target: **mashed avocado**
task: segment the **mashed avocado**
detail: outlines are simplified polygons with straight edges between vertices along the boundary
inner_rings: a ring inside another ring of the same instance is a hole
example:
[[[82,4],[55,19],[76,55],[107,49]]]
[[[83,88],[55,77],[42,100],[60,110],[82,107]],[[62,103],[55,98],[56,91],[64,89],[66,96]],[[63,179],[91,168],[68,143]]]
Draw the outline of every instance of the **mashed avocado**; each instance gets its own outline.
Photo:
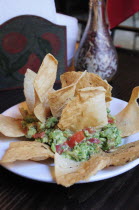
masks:
[[[114,148],[120,144],[121,143],[121,139],[120,132],[115,125],[116,124],[108,124],[108,125],[100,129],[94,130],[94,133],[89,133],[88,129],[87,131],[86,129],[84,132],[85,137],[84,140],[74,146],[74,148],[69,148],[65,151],[63,153],[64,156],[70,159],[76,160],[77,161],[81,161],[88,160],[92,154],[98,153],[102,150],[104,151],[108,151]]]
[[[102,150],[104,151],[108,151],[116,147],[121,143],[121,139],[120,132],[116,126],[114,122],[114,119],[110,114],[108,109],[108,118],[109,123],[101,129],[87,128],[77,132],[74,134],[72,131],[68,130],[63,131],[61,130],[57,127],[58,119],[54,117],[51,117],[47,119],[45,123],[43,123],[39,122],[35,116],[27,114],[24,116],[24,120],[22,122],[22,126],[26,133],[26,137],[32,140],[48,144],[51,148],[53,152],[58,152],[58,153],[63,155],[67,158],[72,159],[76,161],[84,161],[89,159],[92,154],[98,153]]]
[[[54,153],[56,150],[55,146],[63,143],[73,134],[72,132],[68,130],[62,131],[61,130],[57,128],[58,119],[54,117],[51,117],[47,119],[45,123],[40,122],[32,115],[27,114],[22,121],[22,126],[26,133],[26,138],[37,141],[42,143],[46,143],[50,145]]]
[[[108,124],[108,125],[102,128],[99,135],[100,135],[100,138],[102,142],[102,150],[105,151],[109,151],[109,150],[114,148],[118,146],[121,142],[121,134],[117,127],[113,124]],[[104,142],[103,140],[104,138]]]
[[[80,143],[75,145],[75,147],[71,150],[72,149],[68,149],[64,152],[61,154],[63,155],[67,158],[72,159],[78,161],[84,161],[89,159],[91,155],[96,153],[100,152],[100,145],[96,144],[97,143],[92,143],[88,141],[84,140],[84,141]]]

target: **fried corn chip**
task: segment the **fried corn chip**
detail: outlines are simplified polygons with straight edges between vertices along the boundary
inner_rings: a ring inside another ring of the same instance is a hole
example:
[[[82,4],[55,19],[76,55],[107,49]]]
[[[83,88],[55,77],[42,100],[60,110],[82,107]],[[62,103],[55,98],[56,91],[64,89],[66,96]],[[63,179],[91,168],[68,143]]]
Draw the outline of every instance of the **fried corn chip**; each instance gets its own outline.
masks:
[[[65,158],[57,153],[55,155],[55,175],[57,184],[60,184],[66,187],[68,187],[77,182],[81,180],[85,180],[89,178],[91,175],[95,175],[98,171],[106,167],[109,163],[109,158],[105,157],[105,158],[99,154],[100,155],[94,155],[87,161],[82,162],[78,162]]]
[[[80,77],[83,72],[78,72],[73,71],[69,72],[66,72],[61,75],[60,78],[62,84],[62,88],[70,85],[77,82],[78,78]]]
[[[52,90],[54,83],[56,79],[57,68],[58,62],[51,54],[47,54],[44,59],[41,65],[34,82],[34,87],[36,91],[40,101],[42,103],[46,100],[47,96],[47,93]]]
[[[51,111],[53,115],[53,116],[58,117],[60,117],[63,109],[70,100],[74,97],[75,93],[76,86],[80,80],[86,73],[85,71],[76,81],[76,82],[69,86],[67,86],[54,92],[48,94],[48,99]]]
[[[4,155],[1,161],[1,163],[6,163],[15,162],[17,160],[33,160],[37,161],[44,160],[50,157],[52,158],[54,157],[54,153],[50,150],[50,147],[42,143],[37,142],[33,141],[22,141],[20,142],[14,142],[10,143],[10,145],[8,149]]]
[[[132,142],[119,147],[113,152],[112,153],[108,153],[107,156],[108,157],[110,158],[110,162],[109,162],[108,166],[117,166],[127,164],[125,163],[130,162],[134,160],[135,159],[139,158],[139,141],[134,141],[136,142]]]
[[[49,117],[51,115],[51,111],[49,105],[47,96],[44,102],[40,102],[39,98],[36,92],[35,91],[36,98],[35,96],[36,100],[35,103],[34,114],[38,120],[42,121],[40,122],[45,122],[47,117]],[[53,88],[51,91],[52,92],[54,92]]]
[[[29,108],[28,110],[28,106],[26,102],[25,100],[24,102],[20,103],[18,107],[19,107],[19,110],[23,120],[26,115],[26,111],[28,113],[30,113]]]
[[[95,154],[87,161],[82,162],[78,162],[65,158],[57,153],[55,155],[55,172],[56,182],[66,187],[68,187],[77,182],[81,180],[85,180],[89,179],[90,176],[94,175],[100,170],[101,170],[106,167],[113,166],[118,166],[126,164],[128,162],[132,161],[137,158],[139,158],[139,140],[135,142],[129,143],[125,145],[118,147],[115,151],[110,153],[100,152],[99,154]]]
[[[34,114],[39,121],[44,122],[47,120],[45,119],[51,115],[51,111],[49,106],[47,102],[42,102],[44,103],[40,103],[37,105],[36,106],[34,109]]]
[[[122,134],[122,137],[128,136],[133,134],[139,132],[139,105],[137,101],[138,98],[139,100],[139,87],[135,87],[132,92],[131,97],[127,106],[119,113],[115,116],[116,120],[116,124],[119,130],[121,130]]]
[[[20,109],[27,110],[29,113],[29,111],[26,101],[25,101],[19,104],[19,111]],[[22,113],[21,114],[22,116]]]
[[[34,83],[35,79],[37,74],[31,70],[29,69],[27,69],[27,71],[25,75],[24,84],[24,93],[26,100],[27,105],[30,113],[33,113],[35,104],[35,98]]]
[[[61,130],[69,129],[73,131],[75,131],[89,127],[101,127],[107,124],[108,123],[105,99],[105,89],[102,87],[89,87],[79,90],[78,89],[77,95],[73,100],[69,102],[63,110],[62,113],[58,126]]]
[[[0,132],[4,135],[8,137],[20,137],[25,135],[22,129],[21,128],[21,120],[15,119],[11,117],[5,116],[0,114]]]
[[[103,89],[106,89],[106,100],[107,102],[112,100],[111,96],[111,92],[112,88],[107,82],[106,80],[103,80],[97,75],[96,74],[87,72],[83,78],[82,76],[82,78],[77,85],[76,90],[88,87],[97,87],[101,86],[105,88]],[[62,87],[65,87],[70,85],[76,82],[80,76],[81,76],[82,72],[77,72],[73,71],[71,72],[67,72],[61,75],[60,80],[61,78]]]
[[[48,94],[48,99],[50,108],[53,116],[56,117],[60,117],[63,109],[70,100],[74,97],[75,91],[75,85],[72,85],[68,86],[59,90]]]

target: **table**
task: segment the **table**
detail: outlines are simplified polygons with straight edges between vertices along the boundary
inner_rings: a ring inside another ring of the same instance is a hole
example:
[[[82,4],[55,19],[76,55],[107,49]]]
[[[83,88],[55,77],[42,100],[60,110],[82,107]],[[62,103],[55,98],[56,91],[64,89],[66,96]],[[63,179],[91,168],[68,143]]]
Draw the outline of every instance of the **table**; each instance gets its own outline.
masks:
[[[128,210],[133,209],[131,210],[139,209],[139,166],[137,166],[131,170],[123,174],[116,177],[111,178],[107,180],[92,183],[84,184],[78,184],[74,185],[69,188],[65,188],[61,186],[54,184],[39,182],[20,177],[8,171],[1,166],[0,167],[0,210],[47,210],[60,209],[66,210],[83,209],[87,210],[89,209],[98,210],[124,209]],[[113,87],[113,96],[127,101],[129,100],[131,92],[134,87],[139,85],[139,52],[135,52],[128,50],[118,49],[119,63],[118,72],[110,83]],[[23,89],[15,89],[17,90],[0,91],[0,112],[1,112],[14,105],[24,100]]]

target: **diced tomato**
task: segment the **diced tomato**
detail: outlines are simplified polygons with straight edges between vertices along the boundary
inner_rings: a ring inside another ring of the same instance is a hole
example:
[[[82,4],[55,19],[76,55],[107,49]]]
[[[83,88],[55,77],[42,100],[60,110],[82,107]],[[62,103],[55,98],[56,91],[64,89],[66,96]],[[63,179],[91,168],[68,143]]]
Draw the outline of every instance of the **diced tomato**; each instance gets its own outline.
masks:
[[[84,133],[83,131],[78,131],[80,132],[76,132],[75,134],[72,134],[74,135],[70,137],[69,140],[66,141],[66,143],[67,143],[69,147],[73,148],[75,146],[76,142],[79,143],[80,142],[85,138]]]
[[[84,129],[83,130],[83,131],[87,131],[91,134],[97,132],[92,128],[86,128]]]
[[[60,145],[56,145],[56,151],[58,154],[62,154],[63,150],[62,146]]]
[[[92,138],[87,140],[90,141],[88,142],[99,144],[100,142],[100,140],[96,138]]]
[[[108,124],[109,123],[113,124],[114,123],[114,119],[113,118],[109,118],[108,120]]]
[[[36,139],[37,138],[43,138],[45,136],[45,132],[40,132],[42,133],[37,133],[32,136],[32,137]]]
[[[26,135],[28,131],[28,130],[29,129],[25,128],[23,130]]]
[[[20,119],[16,118],[16,121],[22,122],[23,119]]]
[[[62,154],[64,150],[65,147],[67,147],[67,143],[65,141],[65,143],[57,145],[56,146],[56,151],[58,154]]]

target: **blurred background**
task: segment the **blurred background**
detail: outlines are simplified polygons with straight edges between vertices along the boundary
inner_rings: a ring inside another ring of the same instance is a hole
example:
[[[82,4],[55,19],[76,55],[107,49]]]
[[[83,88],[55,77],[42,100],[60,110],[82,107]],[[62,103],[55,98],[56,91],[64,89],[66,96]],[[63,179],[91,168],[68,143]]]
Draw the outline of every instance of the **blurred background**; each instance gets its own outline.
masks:
[[[59,81],[60,75],[67,70],[73,70],[74,65],[73,60],[75,60],[75,48],[77,49],[86,25],[88,19],[89,9],[89,0],[41,0],[37,1],[31,0],[11,0],[0,0],[0,18],[1,29],[0,38],[0,90],[11,88],[17,88],[22,87],[23,84],[24,74],[27,68],[29,68],[36,72],[38,70],[43,58],[48,52],[53,54],[58,59],[59,63],[57,81]],[[139,0],[107,0],[107,12],[110,25],[111,34],[113,41],[118,53],[119,63],[119,69],[129,68],[129,64],[127,64],[127,57],[130,56],[133,65],[133,57],[137,57],[137,61],[138,63],[139,50]],[[139,64],[135,62],[135,66],[137,69]]]
[[[111,30],[113,32],[112,33],[114,44],[117,47],[134,50],[139,50],[139,12],[134,11],[136,12],[134,14],[118,25]],[[76,18],[78,19],[78,25],[79,29],[78,36],[78,41],[80,41],[81,36],[86,24],[88,16],[88,4],[89,0],[81,0],[83,1],[77,0],[55,0],[56,8],[57,12],[60,13],[75,17]],[[137,5],[136,0],[131,1],[131,0],[128,1],[128,4],[129,8],[131,3],[132,5],[132,2]],[[125,9],[126,11],[127,7],[125,4]],[[120,13],[117,13],[117,17],[119,14]],[[132,7],[131,10],[133,10]],[[129,12],[131,15],[130,11]],[[111,1],[112,2],[111,0],[109,2]]]

